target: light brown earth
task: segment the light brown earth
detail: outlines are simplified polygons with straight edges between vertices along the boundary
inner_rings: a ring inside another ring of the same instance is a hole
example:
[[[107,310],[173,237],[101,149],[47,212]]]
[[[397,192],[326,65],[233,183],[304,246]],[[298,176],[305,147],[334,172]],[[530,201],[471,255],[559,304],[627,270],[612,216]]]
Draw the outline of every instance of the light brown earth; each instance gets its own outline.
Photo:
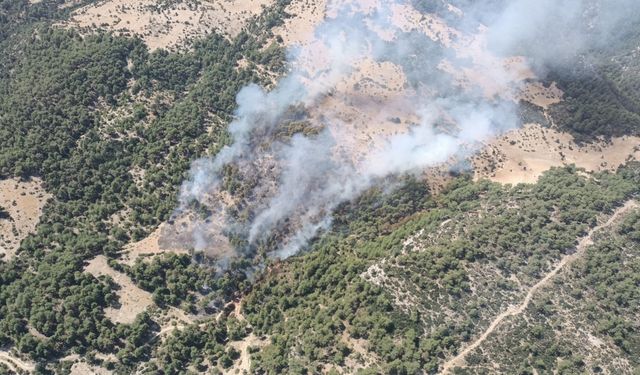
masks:
[[[346,4],[364,14],[370,14],[382,5],[379,0],[340,0],[314,3],[309,0],[293,1],[286,10],[294,16],[273,32],[281,37],[285,46],[299,47],[292,67],[308,78],[309,92],[332,92],[313,105],[311,111],[311,121],[327,127],[337,142],[335,152],[337,156],[352,161],[356,166],[370,154],[385,146],[392,136],[409,132],[412,125],[421,122],[416,104],[420,97],[438,97],[433,88],[420,87],[418,92],[409,86],[402,67],[389,62],[377,63],[366,52],[352,57],[347,70],[327,74],[327,67],[331,66],[331,49],[313,34],[315,29],[325,18],[330,20],[338,15],[342,6]],[[452,76],[459,86],[467,90],[479,90],[488,98],[500,97],[512,101],[526,100],[543,108],[561,101],[562,93],[554,83],[547,87],[536,81],[536,77],[524,58],[519,56],[500,58],[489,53],[486,44],[486,28],[481,27],[473,34],[465,34],[449,26],[445,21],[434,15],[424,15],[408,4],[389,4],[390,21],[393,26],[386,29],[370,24],[371,32],[377,34],[384,40],[392,41],[402,32],[419,32],[434,41],[452,49],[460,60],[469,62],[458,66],[446,59],[441,61],[439,68]]]
[[[419,305],[419,300],[410,290],[404,282],[395,277],[390,276],[385,272],[384,267],[386,260],[383,260],[381,263],[373,264],[364,272],[360,276],[365,280],[379,287],[383,287],[394,297],[393,304],[402,311],[408,314]]]
[[[74,27],[85,27],[90,29],[103,28],[121,35],[138,36],[142,38],[151,50],[161,48],[172,49],[188,46],[192,40],[198,38],[215,31],[230,37],[236,36],[251,18],[261,13],[264,7],[271,4],[273,0],[244,0],[240,1],[226,0],[204,0],[196,2],[180,1],[174,3],[163,9],[155,0],[106,0],[75,10],[67,26]]]
[[[155,256],[167,253],[188,254],[189,252],[186,247],[180,247],[179,244],[167,241],[163,235],[167,230],[168,225],[164,222],[153,232],[146,238],[137,242],[129,244],[125,246],[121,255],[121,262],[130,266],[134,265],[137,259],[148,260],[152,259]]]
[[[292,1],[284,10],[293,16],[284,20],[284,24],[273,29],[274,35],[279,35],[286,46],[290,46],[298,44],[304,44],[313,38],[315,27],[323,21],[326,13],[326,0],[300,0],[296,1]]]
[[[0,363],[4,364],[12,371],[17,373],[21,371],[27,372],[29,373],[35,371],[35,364],[31,362],[20,359],[13,355],[9,352],[5,351],[0,351]]]
[[[354,9],[371,14],[381,3],[377,0],[346,0],[326,1],[298,0],[291,3],[285,10],[294,16],[286,19],[282,26],[275,28],[274,33],[286,47],[299,47],[291,69],[300,73],[310,93],[319,93],[309,105],[309,121],[319,128],[327,128],[335,140],[334,157],[350,162],[358,168],[368,162],[370,157],[385,147],[393,136],[408,133],[414,125],[419,124],[421,117],[416,102],[421,98],[438,97],[435,88],[425,87],[411,88],[403,68],[390,62],[376,62],[368,51],[357,51],[342,69],[332,69],[331,50],[313,31],[326,18],[337,17],[341,5],[348,4]],[[522,57],[497,58],[486,51],[486,30],[481,28],[472,35],[464,34],[452,28],[436,16],[422,14],[408,4],[397,4],[390,7],[391,21],[395,28],[383,29],[369,25],[372,33],[377,33],[383,40],[393,40],[401,32],[419,32],[434,41],[452,49],[460,60],[469,61],[465,66],[454,66],[456,59],[442,61],[439,68],[451,74],[461,87],[471,90],[480,90],[487,97],[499,96],[508,100],[529,100],[543,108],[560,100],[562,93],[553,85],[545,87],[535,81],[535,76]],[[208,248],[215,248],[215,256],[225,259],[236,255],[223,233],[227,209],[233,205],[232,200],[213,197],[210,201],[217,202],[209,219],[200,220],[191,212],[180,212],[164,233],[175,242],[196,250],[202,247],[198,243],[206,243]],[[125,255],[125,262],[130,264],[142,253],[159,253],[164,250],[155,245],[158,241],[154,238],[129,246],[130,255]],[[428,173],[433,184],[433,191],[438,191],[446,182],[448,173],[438,169],[437,173]],[[239,62],[240,67],[247,62]]]
[[[120,289],[116,292],[121,306],[118,308],[109,307],[105,309],[105,315],[114,322],[126,324],[130,324],[134,322],[137,315],[143,312],[149,307],[153,305],[152,294],[137,287],[128,276],[111,268],[108,264],[107,257],[100,255],[89,262],[85,269],[85,271],[97,277],[105,275],[111,277],[115,283],[119,285]]]
[[[240,358],[234,362],[234,365],[230,368],[224,371],[225,374],[249,374],[251,362],[250,358],[249,347],[262,347],[268,344],[268,339],[259,338],[252,333],[240,341],[232,341],[228,344],[240,353]]]
[[[627,136],[590,144],[578,145],[570,134],[561,132],[535,124],[528,124],[519,129],[513,130],[488,143],[485,148],[472,159],[476,179],[487,178],[494,181],[506,184],[529,183],[535,183],[541,174],[552,167],[573,164],[589,172],[614,171],[621,165],[630,160],[640,160],[640,137]]]
[[[465,88],[479,87],[487,98],[498,96],[512,100],[516,99],[516,92],[525,80],[537,79],[525,60],[522,56],[498,57],[490,53],[486,45],[486,28],[481,27],[473,34],[465,34],[449,26],[445,21],[434,15],[424,15],[408,4],[396,4],[391,6],[392,10],[392,22],[404,32],[415,31],[421,32],[434,41],[454,50],[458,58],[471,60],[471,64],[463,66],[455,66],[451,61],[444,59],[440,65],[440,69],[452,75],[459,85]]]
[[[516,316],[522,314],[525,310],[538,290],[547,287],[556,275],[584,254],[588,246],[593,245],[593,235],[597,232],[607,228],[631,210],[639,208],[636,201],[630,200],[620,207],[603,223],[591,229],[586,236],[582,237],[579,241],[575,252],[562,258],[553,269],[528,290],[522,301],[517,305],[510,306],[508,309],[496,316],[487,329],[470,344],[465,347],[462,351],[455,356],[444,363],[441,373],[446,374],[451,373],[455,367],[463,365],[465,357],[484,342],[507,317]]]
[[[113,374],[113,372],[102,367],[95,366],[83,361],[79,361],[81,362],[74,363],[71,369],[70,375],[108,375]]]
[[[341,342],[345,343],[350,348],[352,352],[345,360],[345,367],[347,371],[342,373],[354,373],[361,369],[370,368],[381,361],[380,360],[377,355],[369,350],[368,340],[364,339],[357,339],[348,334],[349,325],[346,321],[342,321],[346,328],[341,337]]]
[[[162,312],[159,316],[155,317],[160,327],[160,331],[155,334],[152,339],[159,337],[163,338],[175,330],[180,330],[187,326],[196,322],[196,319],[192,316],[177,308],[173,307],[169,307],[167,311]],[[207,323],[203,323],[199,325],[201,327]]]
[[[357,63],[356,70],[338,83],[332,95],[324,97],[317,107],[312,108],[311,116],[319,123],[328,128],[334,138],[338,141],[335,149],[338,156],[347,158],[357,166],[372,152],[381,150],[394,135],[407,132],[410,127],[420,121],[418,114],[412,112],[412,99],[414,94],[405,91],[406,78],[400,67],[390,62],[379,63],[369,59],[365,59]]]
[[[4,208],[10,215],[10,219],[4,219],[0,218],[0,256],[4,255],[4,261],[8,260],[12,258],[19,247],[22,240],[29,234],[34,232],[39,220],[47,200],[51,198],[51,194],[47,193],[42,186],[42,181],[38,178],[32,178],[28,181],[23,181],[12,179],[0,180],[0,207]]]
[[[313,115],[318,122],[329,124],[331,132],[338,141],[336,151],[337,155],[345,155],[356,164],[363,159],[364,155],[383,146],[390,136],[408,131],[411,124],[417,123],[418,115],[407,108],[417,94],[406,89],[406,78],[401,68],[390,63],[377,63],[365,56],[353,63],[354,72],[337,80],[334,95],[321,101]],[[152,49],[181,45],[191,37],[208,33],[216,29],[231,37],[237,34],[250,17],[257,14],[273,0],[235,1],[203,1],[197,8],[180,2],[163,11],[153,11],[153,1],[109,0],[75,10],[71,25],[90,27],[94,24],[121,33],[141,35]],[[464,34],[448,26],[445,21],[433,15],[423,15],[407,3],[390,5],[392,24],[402,32],[417,31],[455,51],[458,57],[472,61],[470,66],[457,67],[447,60],[441,62],[440,69],[451,74],[460,86],[470,89],[479,87],[487,97],[501,96],[508,99],[529,101],[544,108],[561,100],[562,92],[554,85],[547,87],[535,81],[535,76],[522,57],[497,58],[486,51],[486,28],[479,28],[475,35]],[[274,29],[274,34],[281,37],[285,46],[305,45],[296,61],[296,68],[307,72],[311,85],[320,82],[315,75],[327,66],[327,49],[314,37],[314,29],[327,17],[337,17],[341,5],[348,4],[365,13],[370,12],[380,5],[378,0],[348,0],[326,1],[298,0],[288,5],[286,11],[293,16],[284,20],[284,24]],[[383,30],[371,27],[384,40],[392,40],[397,37],[397,29]],[[515,176],[510,179],[531,181],[537,177],[536,173],[530,173],[525,177]],[[532,169],[538,162],[532,161]]]
[[[564,94],[557,86],[555,82],[548,86],[548,87],[539,82],[526,82],[523,86],[518,89],[516,95],[516,100],[523,100],[534,104],[546,110],[550,106],[561,102]]]

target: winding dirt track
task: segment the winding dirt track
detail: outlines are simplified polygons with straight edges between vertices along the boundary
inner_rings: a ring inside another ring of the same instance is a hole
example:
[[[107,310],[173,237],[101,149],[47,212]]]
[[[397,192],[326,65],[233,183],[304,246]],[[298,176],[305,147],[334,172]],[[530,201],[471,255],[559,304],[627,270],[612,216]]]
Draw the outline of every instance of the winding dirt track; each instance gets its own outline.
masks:
[[[505,318],[521,314],[526,309],[536,292],[547,285],[558,272],[566,266],[570,264],[583,255],[587,247],[593,244],[593,233],[610,226],[621,216],[631,209],[638,208],[638,203],[633,200],[629,200],[622,206],[615,210],[606,222],[591,229],[588,234],[581,238],[574,253],[566,256],[548,273],[537,283],[530,288],[525,297],[519,305],[512,306],[497,316],[483,333],[473,342],[464,349],[457,355],[444,363],[441,374],[448,374],[457,366],[461,366],[464,359],[467,355],[478,347],[502,322]]]

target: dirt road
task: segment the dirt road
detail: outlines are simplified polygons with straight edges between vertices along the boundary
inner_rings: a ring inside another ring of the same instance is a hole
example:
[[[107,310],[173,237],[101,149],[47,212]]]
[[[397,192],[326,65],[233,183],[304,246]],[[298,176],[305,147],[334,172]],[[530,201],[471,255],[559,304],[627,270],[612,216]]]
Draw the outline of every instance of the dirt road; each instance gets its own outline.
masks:
[[[583,255],[587,247],[593,244],[593,236],[596,232],[613,224],[617,219],[628,211],[638,207],[638,203],[632,200],[630,200],[616,210],[607,221],[591,229],[588,234],[581,238],[576,248],[576,252],[570,255],[563,257],[559,263],[537,283],[530,288],[522,301],[519,305],[509,307],[508,309],[497,316],[483,333],[478,338],[465,348],[457,355],[446,362],[443,366],[441,374],[446,374],[451,372],[454,367],[463,365],[464,358],[481,344],[502,322],[505,318],[523,313],[538,290],[546,286],[559,271]]]

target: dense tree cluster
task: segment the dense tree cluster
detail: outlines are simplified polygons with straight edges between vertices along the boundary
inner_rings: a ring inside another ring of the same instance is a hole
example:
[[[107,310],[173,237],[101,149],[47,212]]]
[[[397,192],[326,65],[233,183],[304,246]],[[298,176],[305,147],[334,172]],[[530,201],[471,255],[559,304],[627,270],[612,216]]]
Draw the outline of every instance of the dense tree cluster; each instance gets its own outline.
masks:
[[[537,185],[521,185],[507,189],[487,182],[478,183],[462,178],[453,183],[446,192],[431,198],[419,191],[419,185],[409,185],[400,193],[384,197],[371,191],[346,213],[338,212],[335,229],[315,244],[312,251],[277,267],[250,293],[245,302],[245,313],[257,333],[271,336],[271,344],[254,355],[254,371],[261,373],[303,373],[305,368],[317,371],[327,365],[344,366],[344,360],[354,349],[342,338],[365,339],[368,354],[376,359],[373,372],[412,374],[418,369],[435,372],[446,353],[451,353],[487,323],[484,313],[491,315],[510,294],[508,280],[512,274],[527,283],[537,280],[553,262],[572,251],[578,238],[595,225],[595,219],[602,212],[608,212],[629,197],[638,194],[637,164],[614,175],[606,174],[598,176],[598,182],[587,180],[571,168],[554,170],[546,174]],[[399,301],[389,289],[382,289],[366,281],[363,275],[375,263],[389,277],[397,282],[385,286],[401,285],[409,289],[415,301]],[[469,274],[482,265],[496,265],[502,274],[495,286],[484,286],[480,294],[469,289]],[[453,240],[449,235],[436,239],[442,223],[450,219],[466,235]],[[463,321],[452,321],[438,311],[444,307],[462,311]],[[421,249],[407,248],[403,241],[422,230]],[[402,312],[397,303],[410,303],[410,309]],[[369,216],[371,207],[380,207],[375,215]],[[408,200],[408,205],[398,204],[397,199]],[[348,214],[348,220],[340,221],[340,215]],[[417,188],[415,195],[408,193]]]
[[[640,297],[637,286],[640,261],[640,247],[629,229],[637,220],[638,212],[633,212],[595,235],[595,246],[588,247],[583,255],[568,269],[556,276],[557,280],[535,296],[521,318],[508,322],[485,342],[481,350],[476,350],[467,357],[468,368],[456,370],[460,374],[479,374],[488,365],[502,373],[534,373],[553,372],[561,374],[602,373],[637,373],[640,367],[637,355],[640,333],[636,317],[640,309]],[[619,361],[611,361],[612,357],[625,358]]]
[[[12,21],[10,30],[1,21],[2,33],[0,64],[0,178],[40,176],[54,197],[47,205],[36,232],[23,241],[16,258],[0,263],[0,346],[15,348],[38,362],[45,363],[70,353],[115,353],[125,368],[145,359],[153,343],[142,343],[157,327],[145,315],[132,325],[115,324],[104,316],[104,307],[117,307],[116,286],[108,277],[98,279],[83,271],[86,261],[99,254],[115,257],[126,242],[142,238],[174,209],[177,191],[193,159],[216,151],[227,140],[223,124],[233,115],[235,93],[248,82],[262,82],[253,65],[265,64],[276,70],[281,69],[283,54],[279,47],[262,48],[268,36],[258,29],[245,31],[233,42],[214,34],[196,43],[191,51],[171,54],[161,50],[150,53],[141,41],[100,33],[81,36],[73,31],[52,27],[41,19],[54,20],[60,2],[47,1],[31,6],[28,1],[3,1],[0,16]],[[140,285],[154,292],[158,304],[171,304],[191,308],[193,293],[207,289],[220,299],[229,298],[244,287],[231,275],[210,281],[210,271],[192,265],[189,257],[175,257],[137,266],[129,270]],[[256,23],[271,22],[279,16],[267,9]],[[244,70],[237,67],[240,58],[249,61],[250,67]],[[119,224],[112,218],[119,213],[126,213]],[[135,170],[143,171],[141,180],[134,174]],[[279,11],[287,3],[279,3],[274,9]],[[44,11],[40,19],[33,14]]]
[[[588,141],[597,136],[609,137],[640,134],[640,64],[636,56],[637,42],[639,35],[638,26],[628,28],[629,32],[621,37],[620,40],[599,50],[591,51],[581,58],[581,62],[568,68],[556,68],[549,73],[548,80],[557,82],[559,87],[564,93],[563,102],[553,106],[550,112],[557,125],[573,133],[580,140]]]

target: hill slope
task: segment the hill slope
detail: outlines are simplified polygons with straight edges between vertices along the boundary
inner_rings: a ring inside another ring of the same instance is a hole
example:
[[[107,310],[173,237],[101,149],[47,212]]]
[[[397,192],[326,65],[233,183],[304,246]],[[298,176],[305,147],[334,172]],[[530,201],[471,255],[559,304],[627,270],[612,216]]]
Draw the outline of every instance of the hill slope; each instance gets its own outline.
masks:
[[[174,0],[151,3],[128,1],[0,0],[0,373],[261,373],[459,374],[564,373],[633,374],[640,370],[639,282],[640,186],[637,53],[640,39],[635,32],[624,33],[612,43],[579,51],[579,64],[539,68],[528,51],[503,57],[488,49],[489,31],[480,24],[464,22],[475,2],[430,0],[407,3],[376,1],[258,1],[245,3]],[[239,142],[241,151],[221,167],[216,184],[199,185],[197,199],[183,199],[193,171],[215,171],[216,159]],[[251,231],[248,225],[271,214],[279,219]],[[264,109],[243,117],[244,102]],[[502,8],[500,0],[482,6]],[[298,78],[302,85],[285,86]]]

